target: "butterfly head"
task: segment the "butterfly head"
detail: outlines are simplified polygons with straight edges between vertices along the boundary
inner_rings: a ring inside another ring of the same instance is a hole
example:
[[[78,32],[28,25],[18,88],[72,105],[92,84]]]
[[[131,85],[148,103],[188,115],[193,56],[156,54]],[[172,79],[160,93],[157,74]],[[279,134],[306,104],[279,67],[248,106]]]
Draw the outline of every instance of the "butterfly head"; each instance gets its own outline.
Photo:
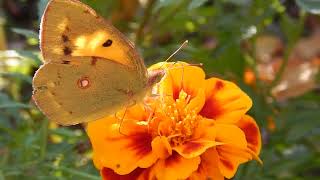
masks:
[[[164,76],[165,74],[165,70],[163,69],[154,69],[156,70],[152,70],[148,71],[148,77],[147,84],[147,88],[151,87],[157,83],[161,81],[161,80]]]

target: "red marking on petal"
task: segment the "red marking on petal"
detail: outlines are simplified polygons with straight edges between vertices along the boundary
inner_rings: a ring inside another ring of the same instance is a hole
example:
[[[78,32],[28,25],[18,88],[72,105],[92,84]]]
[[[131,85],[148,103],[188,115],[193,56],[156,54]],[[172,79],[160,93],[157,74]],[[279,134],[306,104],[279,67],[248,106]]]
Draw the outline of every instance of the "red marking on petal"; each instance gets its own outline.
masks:
[[[222,81],[217,81],[215,85],[214,91],[215,90],[217,91],[220,90],[224,87],[224,85]]]
[[[234,168],[233,164],[226,160],[220,159],[221,163],[227,168],[231,170]]]
[[[258,139],[259,133],[258,129],[254,124],[248,123],[240,127],[244,132],[246,136],[246,140],[249,141],[247,142],[256,146],[259,144],[259,140]]]
[[[183,145],[184,147],[183,152],[184,154],[188,154],[194,151],[196,151],[202,147],[203,147],[203,144],[194,142],[189,142]]]
[[[145,169],[139,168],[136,169],[130,173],[125,175],[121,175],[117,174],[111,169],[104,167],[103,167],[100,172],[101,176],[102,176],[103,180],[128,180],[137,179],[139,176]]]
[[[139,133],[131,135],[124,136],[118,137],[106,137],[105,139],[108,141],[128,141],[128,142],[125,148],[127,148],[127,149],[135,152],[138,157],[142,157],[146,155],[152,151],[152,145],[151,147],[152,138],[151,134],[144,132],[143,133]]]
[[[173,152],[171,156],[168,157],[165,161],[165,166],[168,167],[173,165],[179,163],[180,159],[180,155],[178,153],[174,152]]]
[[[173,99],[175,100],[179,98],[179,93],[180,95],[181,88],[175,85],[172,86],[173,94]]]
[[[222,106],[212,97],[208,99],[207,99],[202,109],[199,114],[207,118],[213,119],[220,115],[222,112],[222,110],[220,106]]]
[[[152,141],[152,136],[148,133],[140,133],[135,135],[130,136],[130,138],[131,142],[128,144],[127,148],[136,152],[137,156],[141,156],[140,157],[144,156],[153,150],[152,149],[151,143]]]

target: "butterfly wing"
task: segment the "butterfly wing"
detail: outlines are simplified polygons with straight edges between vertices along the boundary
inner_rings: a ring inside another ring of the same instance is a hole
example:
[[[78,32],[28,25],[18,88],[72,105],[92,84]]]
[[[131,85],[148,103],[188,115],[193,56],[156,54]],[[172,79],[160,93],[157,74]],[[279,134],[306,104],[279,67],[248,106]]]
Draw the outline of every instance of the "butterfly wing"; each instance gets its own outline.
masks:
[[[145,86],[141,81],[137,81],[136,73],[128,70],[126,66],[112,61],[107,61],[101,58],[91,57],[80,57],[71,64],[48,63],[40,67],[33,79],[33,97],[37,105],[49,119],[63,125],[71,125],[98,119],[112,114],[121,108],[128,106],[131,100],[138,96],[143,96],[143,87]],[[130,97],[132,93],[136,97]]]
[[[146,69],[142,59],[133,45],[126,37],[103,18],[96,14],[96,12],[88,6],[76,0],[51,0],[48,4],[41,21],[40,34],[40,46],[45,62],[62,62],[75,60],[79,56],[93,56],[100,57],[120,63],[140,73],[142,77],[146,77]]]

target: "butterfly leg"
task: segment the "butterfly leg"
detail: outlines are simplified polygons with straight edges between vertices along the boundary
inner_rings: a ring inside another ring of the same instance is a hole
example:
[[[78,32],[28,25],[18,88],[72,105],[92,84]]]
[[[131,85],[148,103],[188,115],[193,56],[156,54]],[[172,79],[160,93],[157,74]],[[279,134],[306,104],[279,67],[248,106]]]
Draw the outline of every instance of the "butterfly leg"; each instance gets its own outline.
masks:
[[[132,107],[132,106],[136,105],[136,101],[134,100],[133,99],[132,104],[127,105],[125,108],[124,112],[121,118],[117,117],[117,113],[115,113],[115,118],[118,119],[119,123],[119,128],[118,130],[121,135],[127,136],[129,135],[127,135],[122,132],[121,131],[122,126],[125,119],[125,116],[127,112],[128,108]]]
[[[127,112],[128,107],[126,107],[124,111],[123,115],[121,119],[117,119],[119,120],[119,129],[118,130],[121,135],[127,136],[127,135],[121,132],[122,125],[126,114]]]

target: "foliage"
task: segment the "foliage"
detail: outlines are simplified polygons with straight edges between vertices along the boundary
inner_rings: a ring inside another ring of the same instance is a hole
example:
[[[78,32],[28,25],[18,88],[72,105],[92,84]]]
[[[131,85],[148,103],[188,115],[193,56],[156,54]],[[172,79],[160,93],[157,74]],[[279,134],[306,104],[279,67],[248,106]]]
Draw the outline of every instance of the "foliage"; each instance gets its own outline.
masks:
[[[207,73],[237,82],[249,95],[254,101],[254,105],[250,113],[257,121],[263,133],[263,143],[261,159],[264,163],[263,167],[254,162],[240,166],[235,179],[314,179],[319,176],[320,164],[320,94],[318,90],[311,90],[301,95],[284,100],[278,100],[272,95],[272,90],[281,80],[288,62],[289,56],[298,40],[311,33],[305,23],[310,14],[320,12],[320,4],[314,0],[298,0],[294,1],[266,0],[179,0],[175,1],[163,0],[150,0],[143,6],[139,5],[137,0],[132,1],[124,0],[118,2],[98,0],[93,1],[84,0],[91,6],[104,16],[111,18],[114,24],[136,44],[148,65],[156,62],[165,60],[184,40],[189,39],[189,45],[175,56],[175,60],[188,60],[194,63],[202,63]],[[30,12],[30,22],[27,24],[15,19],[8,9],[6,16],[0,13],[0,19],[6,17],[7,23],[5,27],[8,45],[12,50],[0,51],[0,179],[101,179],[92,162],[90,144],[82,126],[66,127],[57,127],[48,121],[42,113],[36,108],[31,99],[32,90],[31,83],[33,74],[41,63],[41,59],[38,47],[37,34],[39,22],[38,14],[42,14],[47,0],[38,0],[38,12]],[[269,84],[257,78],[255,85],[248,85],[243,78],[247,68],[253,69],[255,76],[259,78],[258,65],[254,49],[257,38],[264,34],[275,34],[286,41],[283,62],[273,81]],[[20,6],[32,6],[21,1]],[[290,12],[293,6],[297,13]],[[270,127],[274,121],[275,129]],[[4,38],[0,35],[0,42]],[[19,47],[15,46],[18,42]]]

